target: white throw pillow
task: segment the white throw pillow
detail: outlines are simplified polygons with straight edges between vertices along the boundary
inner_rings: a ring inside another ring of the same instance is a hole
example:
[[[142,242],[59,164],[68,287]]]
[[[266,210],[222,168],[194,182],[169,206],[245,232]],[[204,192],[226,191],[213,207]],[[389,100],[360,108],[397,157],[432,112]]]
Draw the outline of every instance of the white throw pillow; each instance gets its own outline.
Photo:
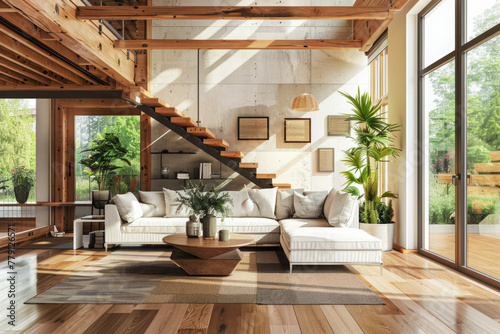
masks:
[[[141,207],[139,202],[133,193],[129,192],[125,194],[120,194],[113,197],[113,201],[116,206],[119,213],[122,219],[130,223],[137,219],[142,217],[143,211]]]
[[[333,200],[338,190],[334,188],[332,188],[327,197],[325,201],[323,212],[325,217],[326,218],[328,219]]]
[[[277,192],[278,188],[272,188],[270,189],[249,189],[248,191],[250,198],[254,204],[254,209],[252,213],[252,216],[262,217],[274,219],[276,218],[275,212],[276,204]],[[250,214],[247,216],[251,216]]]
[[[152,211],[151,216],[158,217],[162,217],[166,215],[165,208],[165,197],[163,191],[139,191],[140,199],[142,203],[149,204],[154,206],[153,213]]]
[[[141,202],[139,203],[143,212],[142,218],[143,217],[157,217],[155,214],[155,206],[150,204],[142,203]]]
[[[183,206],[178,210],[180,204],[178,194],[185,194],[184,190],[175,191],[164,188],[163,187],[163,191],[165,199],[165,217],[188,217],[191,213],[190,209]]]
[[[336,191],[332,194],[333,188],[329,196],[331,199],[326,201],[324,210],[325,216],[331,226],[336,227],[349,227],[352,221],[353,216],[355,209],[358,204],[357,202],[357,198],[348,193]]]
[[[277,195],[276,208],[276,218],[281,220],[282,219],[293,217],[295,212],[294,205],[294,191],[296,191],[302,195],[304,188],[300,189],[278,189]]]
[[[294,218],[319,218],[323,213],[323,209],[326,198],[328,194],[328,191],[325,191],[310,193],[307,195],[303,195],[296,191],[294,193],[294,203],[295,211]]]
[[[247,199],[247,195],[245,191],[227,191],[227,192],[232,200],[232,203],[227,203],[226,206],[230,207],[231,211],[231,216],[234,217],[245,217],[257,212],[255,206],[253,211],[249,213],[247,213],[242,209],[241,205],[243,201]]]

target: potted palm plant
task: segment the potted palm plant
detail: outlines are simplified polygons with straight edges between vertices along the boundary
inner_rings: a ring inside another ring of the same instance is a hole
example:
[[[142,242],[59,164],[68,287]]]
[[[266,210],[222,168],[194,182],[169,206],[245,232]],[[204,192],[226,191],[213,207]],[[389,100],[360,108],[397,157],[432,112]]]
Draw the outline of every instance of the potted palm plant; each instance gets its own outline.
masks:
[[[82,153],[89,153],[86,157],[81,159],[80,163],[88,169],[88,174],[98,183],[98,191],[93,191],[92,195],[92,199],[99,199],[102,203],[97,209],[102,209],[109,198],[109,190],[104,190],[107,178],[111,172],[122,167],[117,164],[119,160],[130,166],[132,164],[125,157],[129,150],[123,147],[116,135],[112,133],[105,133],[103,136],[99,135],[97,139],[93,140],[90,144],[89,149],[83,150]]]
[[[217,219],[216,215],[222,216],[223,218],[231,214],[231,209],[228,203],[232,203],[232,200],[227,192],[223,192],[219,189],[212,186],[207,190],[205,185],[201,183],[193,185],[190,181],[184,189],[184,193],[178,193],[178,201],[180,204],[177,210],[180,211],[181,207],[186,207],[195,215],[201,218],[203,229],[203,237],[206,239],[212,239],[215,237],[217,230]]]
[[[360,228],[382,240],[384,250],[391,250],[393,246],[395,224],[392,220],[394,213],[392,206],[392,198],[398,198],[397,194],[389,191],[380,194],[378,177],[380,164],[388,162],[390,157],[398,157],[401,150],[394,146],[395,132],[399,131],[401,124],[388,123],[385,119],[384,114],[380,112],[381,103],[373,104],[370,96],[366,93],[361,94],[358,87],[358,94],[354,97],[346,93],[341,93],[353,107],[353,114],[346,114],[353,123],[355,135],[350,137],[355,142],[355,146],[344,152],[346,157],[342,160],[350,168],[342,173],[346,179],[345,191],[365,200],[360,207]],[[388,205],[382,202],[382,198],[391,198]],[[363,189],[363,193],[360,192],[359,185]]]

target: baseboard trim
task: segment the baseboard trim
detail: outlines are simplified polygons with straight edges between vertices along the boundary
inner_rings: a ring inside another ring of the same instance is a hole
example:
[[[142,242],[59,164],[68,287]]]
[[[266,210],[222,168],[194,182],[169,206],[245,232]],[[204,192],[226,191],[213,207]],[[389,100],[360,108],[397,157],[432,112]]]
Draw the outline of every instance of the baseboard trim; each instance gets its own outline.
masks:
[[[418,253],[418,250],[414,249],[406,249],[399,245],[394,243],[393,245],[393,249],[400,252],[405,254],[408,253]]]

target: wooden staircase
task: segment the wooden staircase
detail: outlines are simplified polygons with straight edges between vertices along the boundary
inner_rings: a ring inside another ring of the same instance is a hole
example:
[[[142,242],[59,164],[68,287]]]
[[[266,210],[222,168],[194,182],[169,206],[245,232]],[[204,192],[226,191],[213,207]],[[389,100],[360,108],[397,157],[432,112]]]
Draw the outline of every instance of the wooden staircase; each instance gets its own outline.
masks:
[[[128,91],[124,92],[124,99],[146,114],[196,146],[239,174],[248,180],[261,188],[270,188],[275,187],[287,189],[291,188],[291,184],[284,184],[272,183],[277,175],[271,173],[261,174],[257,173],[258,163],[240,162],[244,157],[243,153],[239,151],[228,151],[230,145],[223,139],[219,139],[208,129],[204,127],[199,127],[196,121],[169,105],[160,99],[153,96],[145,90],[139,87],[131,87]]]

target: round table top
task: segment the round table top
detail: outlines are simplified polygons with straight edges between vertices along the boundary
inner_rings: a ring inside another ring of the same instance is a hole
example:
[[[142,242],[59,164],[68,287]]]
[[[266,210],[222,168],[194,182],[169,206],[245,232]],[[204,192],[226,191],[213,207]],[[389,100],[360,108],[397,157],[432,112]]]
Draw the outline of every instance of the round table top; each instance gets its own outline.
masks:
[[[202,248],[236,248],[244,246],[255,243],[255,238],[248,236],[242,234],[230,233],[230,239],[226,241],[219,241],[218,238],[212,239],[203,239],[203,237],[195,238],[189,237],[185,234],[172,234],[164,237],[163,241],[174,246],[184,246]]]

